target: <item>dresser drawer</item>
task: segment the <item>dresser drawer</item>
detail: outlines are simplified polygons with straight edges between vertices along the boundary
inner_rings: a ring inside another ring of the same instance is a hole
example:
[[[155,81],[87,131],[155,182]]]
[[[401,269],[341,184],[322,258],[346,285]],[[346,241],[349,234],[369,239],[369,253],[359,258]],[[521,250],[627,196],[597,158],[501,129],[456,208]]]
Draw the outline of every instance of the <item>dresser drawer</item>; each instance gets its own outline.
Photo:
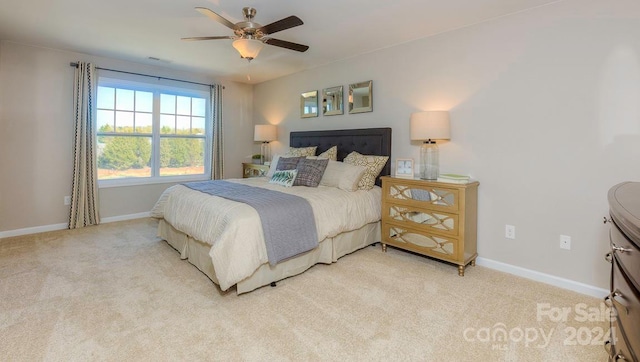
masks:
[[[617,313],[617,318],[619,322],[619,326],[626,336],[631,348],[640,352],[640,316],[640,294],[627,277],[614,257],[612,272],[612,291],[610,298]]]
[[[629,240],[626,237],[616,225],[613,222],[610,231],[610,241],[613,254],[626,273],[628,277],[638,290],[640,290],[640,250]]]
[[[383,223],[382,228],[382,237],[384,243],[422,254],[432,256],[458,264],[459,264],[460,256],[459,244],[457,239],[433,234],[416,229],[407,227],[393,223]]]
[[[425,208],[453,213],[457,213],[459,208],[459,190],[454,188],[450,188],[438,186],[424,185],[409,183],[395,182],[388,185],[389,189],[385,194],[388,201],[393,203],[407,205],[419,208]]]
[[[605,347],[610,354],[609,361],[617,361],[621,360],[626,361],[637,361],[633,350],[629,346],[625,338],[624,334],[620,329],[619,325],[618,320],[614,318],[611,322],[610,336],[609,341],[605,342]]]
[[[611,322],[611,326],[609,340],[605,342],[605,348],[609,354],[609,361],[637,361],[634,351],[628,344],[624,334],[620,328],[617,318],[613,318]]]
[[[457,236],[459,228],[458,223],[458,215],[435,210],[415,208],[416,207],[387,203],[383,210],[383,215],[382,217],[399,225],[403,225],[407,227],[416,227],[421,228],[426,231],[451,236]]]

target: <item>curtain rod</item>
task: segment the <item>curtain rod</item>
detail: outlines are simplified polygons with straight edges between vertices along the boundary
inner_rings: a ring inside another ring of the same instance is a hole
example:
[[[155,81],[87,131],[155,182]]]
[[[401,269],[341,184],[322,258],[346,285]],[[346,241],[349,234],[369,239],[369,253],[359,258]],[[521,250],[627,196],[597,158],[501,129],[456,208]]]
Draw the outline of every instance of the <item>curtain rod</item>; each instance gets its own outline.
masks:
[[[179,79],[156,76],[146,74],[131,72],[112,69],[106,68],[96,67],[96,69],[109,71],[127,74],[134,75],[142,76],[159,79],[166,80],[175,81],[193,84],[207,86],[213,86],[210,84],[208,84],[190,81],[183,80]],[[79,63],[71,62],[70,65],[72,67],[77,67]],[[224,85],[221,89],[225,89]]]

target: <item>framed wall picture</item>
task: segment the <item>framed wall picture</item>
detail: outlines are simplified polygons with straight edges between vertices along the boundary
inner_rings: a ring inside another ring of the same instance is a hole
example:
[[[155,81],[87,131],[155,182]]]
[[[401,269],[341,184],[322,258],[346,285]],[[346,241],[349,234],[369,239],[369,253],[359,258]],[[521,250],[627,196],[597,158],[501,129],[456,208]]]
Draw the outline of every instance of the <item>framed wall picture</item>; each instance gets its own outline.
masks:
[[[364,112],[372,112],[372,81],[370,81],[355,83],[349,85],[349,91],[348,100],[349,114],[361,113]]]
[[[414,176],[414,163],[413,159],[396,159],[396,169],[395,176],[398,177],[413,178]]]
[[[343,114],[343,88],[344,87],[340,86],[333,87],[322,89],[322,102],[323,116],[338,115]]]
[[[301,118],[305,118],[316,117],[318,116],[318,91],[317,90],[313,91],[306,92],[301,94],[300,99],[300,106]]]

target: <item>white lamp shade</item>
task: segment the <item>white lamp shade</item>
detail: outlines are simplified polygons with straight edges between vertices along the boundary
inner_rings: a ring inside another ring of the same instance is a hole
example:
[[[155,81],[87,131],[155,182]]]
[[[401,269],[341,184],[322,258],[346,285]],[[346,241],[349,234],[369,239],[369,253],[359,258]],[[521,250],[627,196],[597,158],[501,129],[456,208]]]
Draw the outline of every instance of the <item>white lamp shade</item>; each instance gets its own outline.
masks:
[[[249,59],[253,59],[257,57],[261,49],[263,48],[264,44],[260,41],[253,39],[236,39],[232,44],[235,49],[240,53],[241,57]]]
[[[423,141],[428,140],[446,140],[450,139],[450,123],[448,111],[426,111],[420,112],[412,113],[410,117],[410,134],[411,140]]]
[[[264,142],[268,142],[273,141],[277,139],[276,135],[277,127],[274,125],[268,124],[270,125],[255,125],[254,130],[254,141]]]

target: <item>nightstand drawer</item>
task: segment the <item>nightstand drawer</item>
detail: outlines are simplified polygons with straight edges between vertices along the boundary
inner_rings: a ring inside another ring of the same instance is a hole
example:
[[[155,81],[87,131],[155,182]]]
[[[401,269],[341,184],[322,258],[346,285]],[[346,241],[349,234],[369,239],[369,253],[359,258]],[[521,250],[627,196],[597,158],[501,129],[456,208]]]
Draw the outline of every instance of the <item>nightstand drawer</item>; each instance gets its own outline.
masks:
[[[459,191],[454,188],[450,188],[417,184],[408,181],[406,182],[398,182],[389,184],[389,190],[385,194],[388,202],[399,203],[416,207],[445,211],[456,213],[459,208]]]
[[[248,163],[243,163],[243,178],[261,177],[265,177],[267,174],[269,170],[269,166],[268,165],[264,165]]]
[[[422,254],[432,256],[455,263],[459,260],[459,243],[457,239],[445,236],[432,234],[416,229],[404,227],[396,224],[384,224],[382,230],[382,237],[384,242],[390,245],[395,246]]]
[[[437,233],[452,236],[457,236],[459,228],[458,223],[458,215],[434,210],[415,208],[416,207],[394,204],[386,204],[383,211],[383,217],[388,217],[388,220],[400,225],[404,224],[408,227],[414,227],[422,228],[424,231]]]

